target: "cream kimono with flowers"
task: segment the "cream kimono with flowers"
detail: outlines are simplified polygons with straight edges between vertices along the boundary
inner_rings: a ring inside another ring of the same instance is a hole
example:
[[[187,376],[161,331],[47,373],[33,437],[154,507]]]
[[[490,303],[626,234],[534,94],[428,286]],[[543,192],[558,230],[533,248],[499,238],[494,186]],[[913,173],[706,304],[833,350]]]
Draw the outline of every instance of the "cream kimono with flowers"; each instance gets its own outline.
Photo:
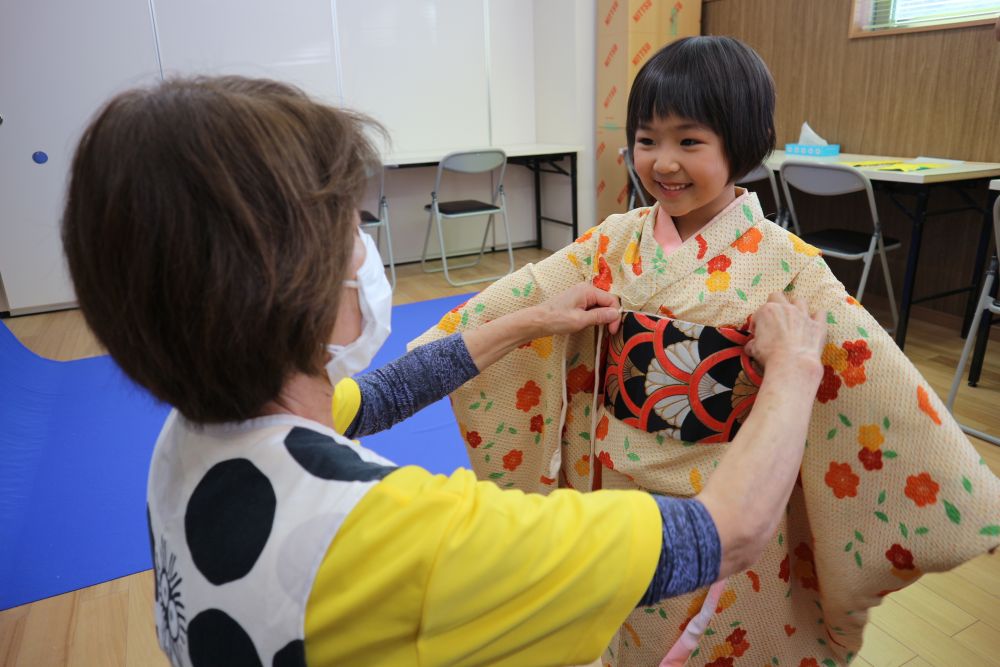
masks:
[[[703,325],[742,328],[773,291],[793,292],[826,317],[830,333],[823,357],[824,375],[815,403],[800,477],[774,539],[753,568],[730,577],[708,628],[688,664],[718,667],[733,665],[829,666],[850,661],[859,650],[868,607],[927,572],[949,569],[1000,544],[1000,481],[990,472],[929,386],[875,320],[845,291],[814,248],[764,218],[755,194],[744,193],[700,232],[666,257],[653,238],[656,207],[612,216],[557,253],[500,280],[445,317],[414,343],[420,344],[541,301],[585,279],[618,296],[626,309]],[[559,485],[574,488],[640,488],[673,496],[691,496],[699,492],[730,444],[685,443],[670,437],[671,430],[648,433],[616,419],[601,397],[598,331],[538,339],[497,363],[451,395],[455,413],[476,474],[504,486],[545,493]],[[705,589],[633,612],[603,656],[605,664],[656,666],[705,599]]]

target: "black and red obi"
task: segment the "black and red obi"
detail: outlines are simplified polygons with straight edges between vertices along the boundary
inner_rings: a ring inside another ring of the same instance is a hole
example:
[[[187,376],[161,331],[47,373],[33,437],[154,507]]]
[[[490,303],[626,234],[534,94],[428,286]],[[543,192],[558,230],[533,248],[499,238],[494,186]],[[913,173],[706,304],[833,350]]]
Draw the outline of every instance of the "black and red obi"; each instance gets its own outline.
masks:
[[[751,334],[736,329],[711,327],[663,317],[627,312],[617,333],[610,338],[605,358],[604,403],[608,412],[623,423],[650,433],[659,433],[684,442],[719,443],[731,441],[754,403],[762,378],[761,372],[743,349]]]

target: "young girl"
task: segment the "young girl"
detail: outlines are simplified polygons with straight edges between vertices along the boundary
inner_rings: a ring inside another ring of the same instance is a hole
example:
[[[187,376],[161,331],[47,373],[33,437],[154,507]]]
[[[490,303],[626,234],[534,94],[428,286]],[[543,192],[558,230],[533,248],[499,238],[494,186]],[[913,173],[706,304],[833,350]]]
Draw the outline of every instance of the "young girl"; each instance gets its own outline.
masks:
[[[503,486],[545,492],[560,486],[578,489],[640,488],[673,496],[692,496],[703,488],[751,408],[761,376],[742,350],[753,313],[772,291],[791,291],[825,316],[829,335],[823,358],[824,378],[816,396],[800,478],[782,522],[759,562],[715,589],[705,605],[706,590],[634,611],[604,655],[605,664],[656,666],[669,650],[669,664],[742,665],[813,665],[849,662],[859,650],[868,608],[928,571],[948,569],[1000,544],[1000,486],[928,385],[883,330],[845,290],[813,248],[764,218],[755,195],[733,184],[765,158],[775,142],[773,81],[761,58],[746,45],[726,37],[696,37],[676,41],[658,52],[638,73],[628,101],[627,138],[640,179],[657,204],[611,217],[551,257],[498,281],[416,341],[421,344],[535,302],[583,278],[619,297],[625,312],[619,330],[606,341],[602,330],[536,339],[454,393],[452,403],[476,473]],[[685,642],[677,640],[701,609],[714,617],[697,642],[703,624],[694,622]],[[742,511],[744,502],[733,498],[733,511]]]

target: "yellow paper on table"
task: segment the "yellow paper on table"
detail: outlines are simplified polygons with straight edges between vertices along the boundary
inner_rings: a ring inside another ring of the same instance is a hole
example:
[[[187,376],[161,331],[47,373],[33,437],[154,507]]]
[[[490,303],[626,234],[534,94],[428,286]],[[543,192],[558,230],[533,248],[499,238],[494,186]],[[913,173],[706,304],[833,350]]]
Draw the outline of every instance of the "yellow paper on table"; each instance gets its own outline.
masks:
[[[896,171],[907,172],[945,167],[948,165],[935,163],[903,163],[901,162],[878,167],[875,169],[882,171]]]
[[[857,168],[867,167],[871,167],[896,164],[896,161],[892,160],[870,160],[866,161],[848,161],[838,162],[841,164]]]

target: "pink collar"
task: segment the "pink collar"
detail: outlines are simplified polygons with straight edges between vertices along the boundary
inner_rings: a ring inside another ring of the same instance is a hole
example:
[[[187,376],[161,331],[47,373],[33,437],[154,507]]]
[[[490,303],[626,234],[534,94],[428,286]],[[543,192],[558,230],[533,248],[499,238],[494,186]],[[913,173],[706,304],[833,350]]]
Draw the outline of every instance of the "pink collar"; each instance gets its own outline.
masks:
[[[662,249],[665,257],[669,255],[681,247],[683,242],[670,215],[660,206],[657,211],[657,217],[654,227],[654,238]]]

